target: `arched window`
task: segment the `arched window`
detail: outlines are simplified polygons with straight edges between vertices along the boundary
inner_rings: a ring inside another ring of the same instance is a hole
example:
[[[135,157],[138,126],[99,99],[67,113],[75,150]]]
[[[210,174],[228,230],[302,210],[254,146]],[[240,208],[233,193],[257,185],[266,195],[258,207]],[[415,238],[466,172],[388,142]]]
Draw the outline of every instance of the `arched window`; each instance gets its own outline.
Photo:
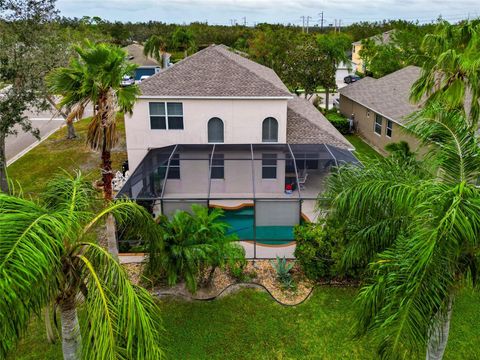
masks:
[[[278,123],[276,119],[272,117],[268,117],[263,121],[262,128],[262,142],[278,142]]]
[[[223,143],[224,141],[224,124],[222,120],[220,118],[214,117],[215,118],[211,118],[208,122],[208,142],[211,143]]]

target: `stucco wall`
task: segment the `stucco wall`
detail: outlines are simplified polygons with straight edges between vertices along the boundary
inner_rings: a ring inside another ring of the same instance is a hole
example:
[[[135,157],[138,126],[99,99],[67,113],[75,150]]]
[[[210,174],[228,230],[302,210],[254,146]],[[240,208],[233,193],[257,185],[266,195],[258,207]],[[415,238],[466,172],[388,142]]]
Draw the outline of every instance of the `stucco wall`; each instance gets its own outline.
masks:
[[[361,73],[363,73],[364,69],[363,68],[363,62],[361,58],[359,53],[363,46],[360,44],[355,44],[357,45],[352,45],[352,61],[355,65],[355,70]]]
[[[375,116],[375,112],[361,105],[342,95],[340,97],[340,112],[345,116],[350,117],[353,113],[355,116],[355,124],[360,135],[371,145],[384,154],[386,154],[385,147],[388,144],[393,142],[406,141],[409,145],[411,150],[414,151],[418,150],[419,146],[418,140],[410,134],[406,134],[403,127],[393,121],[392,136],[388,137],[386,134],[387,119],[383,117],[381,135],[374,132]]]
[[[125,122],[128,157],[131,171],[135,169],[150,148],[162,147],[174,144],[200,144],[208,142],[207,122],[211,117],[220,117],[224,123],[224,142],[233,144],[237,143],[262,143],[262,121],[268,117],[274,117],[278,122],[278,142],[286,143],[287,99],[250,100],[232,99],[170,99],[166,100],[158,99],[139,99],[134,108],[132,116],[126,116]],[[149,108],[148,103],[152,101],[157,102],[183,102],[183,114],[184,130],[168,130],[150,129]]]

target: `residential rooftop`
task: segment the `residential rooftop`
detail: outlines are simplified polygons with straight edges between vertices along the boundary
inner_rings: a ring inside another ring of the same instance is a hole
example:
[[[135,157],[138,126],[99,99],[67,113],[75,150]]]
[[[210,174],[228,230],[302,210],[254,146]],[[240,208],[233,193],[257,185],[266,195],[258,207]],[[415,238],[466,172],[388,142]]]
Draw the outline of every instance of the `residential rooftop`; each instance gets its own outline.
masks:
[[[159,66],[159,63],[154,59],[143,54],[144,47],[141,44],[133,43],[123,48],[128,54],[129,58],[128,59],[129,62],[137,65],[141,67],[144,66]]]
[[[373,40],[377,45],[380,44],[385,44],[389,43],[392,38],[392,36],[396,30],[394,29],[375,35],[368,38],[367,39]],[[352,45],[361,45],[362,43],[365,39],[363,39],[352,43]]]
[[[232,51],[224,45],[212,45],[180,61],[174,65],[158,73],[143,81],[140,85],[142,96],[169,97],[228,97],[291,98],[292,96],[277,74],[271,69],[248,59]]]
[[[360,104],[385,117],[403,125],[406,121],[406,117],[419,109],[419,105],[410,102],[410,96],[411,88],[415,81],[419,78],[421,69],[415,66],[408,66],[404,68],[378,79],[366,77],[339,90],[340,94]]]

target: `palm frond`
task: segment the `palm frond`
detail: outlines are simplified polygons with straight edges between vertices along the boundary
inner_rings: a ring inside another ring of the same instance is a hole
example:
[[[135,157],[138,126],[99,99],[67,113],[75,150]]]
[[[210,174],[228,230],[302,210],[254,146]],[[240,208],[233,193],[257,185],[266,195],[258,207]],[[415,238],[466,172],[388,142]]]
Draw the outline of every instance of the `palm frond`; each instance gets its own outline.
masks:
[[[160,347],[162,336],[160,310],[146,290],[131,284],[123,267],[108,253],[97,245],[89,243],[82,243],[82,254],[78,255],[84,265],[84,271],[88,293],[84,305],[85,312],[81,326],[82,336],[85,340],[82,350],[84,359],[162,359],[164,355]]]

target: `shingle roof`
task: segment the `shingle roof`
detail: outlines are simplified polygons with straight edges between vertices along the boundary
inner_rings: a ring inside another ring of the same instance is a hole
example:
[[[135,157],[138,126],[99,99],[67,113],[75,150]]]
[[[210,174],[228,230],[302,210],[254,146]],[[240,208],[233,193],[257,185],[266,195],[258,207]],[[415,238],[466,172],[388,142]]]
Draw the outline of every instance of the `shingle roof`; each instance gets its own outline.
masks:
[[[373,40],[377,45],[382,44],[386,44],[390,42],[395,31],[395,29],[394,29],[370,37],[367,39]],[[352,43],[352,45],[360,45],[364,39],[360,40]]]
[[[287,115],[287,143],[296,144],[320,144],[322,143],[344,149],[355,149],[336,128],[308,101],[294,95],[293,99],[288,100]]]
[[[212,45],[186,58],[172,66],[145,80],[139,85],[143,96],[162,96],[235,97],[290,97],[291,95],[286,87],[273,70],[245,58],[231,51],[225,45]]]
[[[122,48],[128,53],[129,57],[129,62],[133,63],[139,66],[159,66],[158,62],[154,59],[150,57],[145,56],[143,53],[144,46],[134,43]]]
[[[375,79],[367,77],[358,81],[339,90],[340,94],[384,116],[401,124],[403,124],[407,116],[419,109],[419,106],[411,103],[409,99],[411,88],[413,84],[420,76],[420,68],[415,66],[409,66],[381,78]]]

